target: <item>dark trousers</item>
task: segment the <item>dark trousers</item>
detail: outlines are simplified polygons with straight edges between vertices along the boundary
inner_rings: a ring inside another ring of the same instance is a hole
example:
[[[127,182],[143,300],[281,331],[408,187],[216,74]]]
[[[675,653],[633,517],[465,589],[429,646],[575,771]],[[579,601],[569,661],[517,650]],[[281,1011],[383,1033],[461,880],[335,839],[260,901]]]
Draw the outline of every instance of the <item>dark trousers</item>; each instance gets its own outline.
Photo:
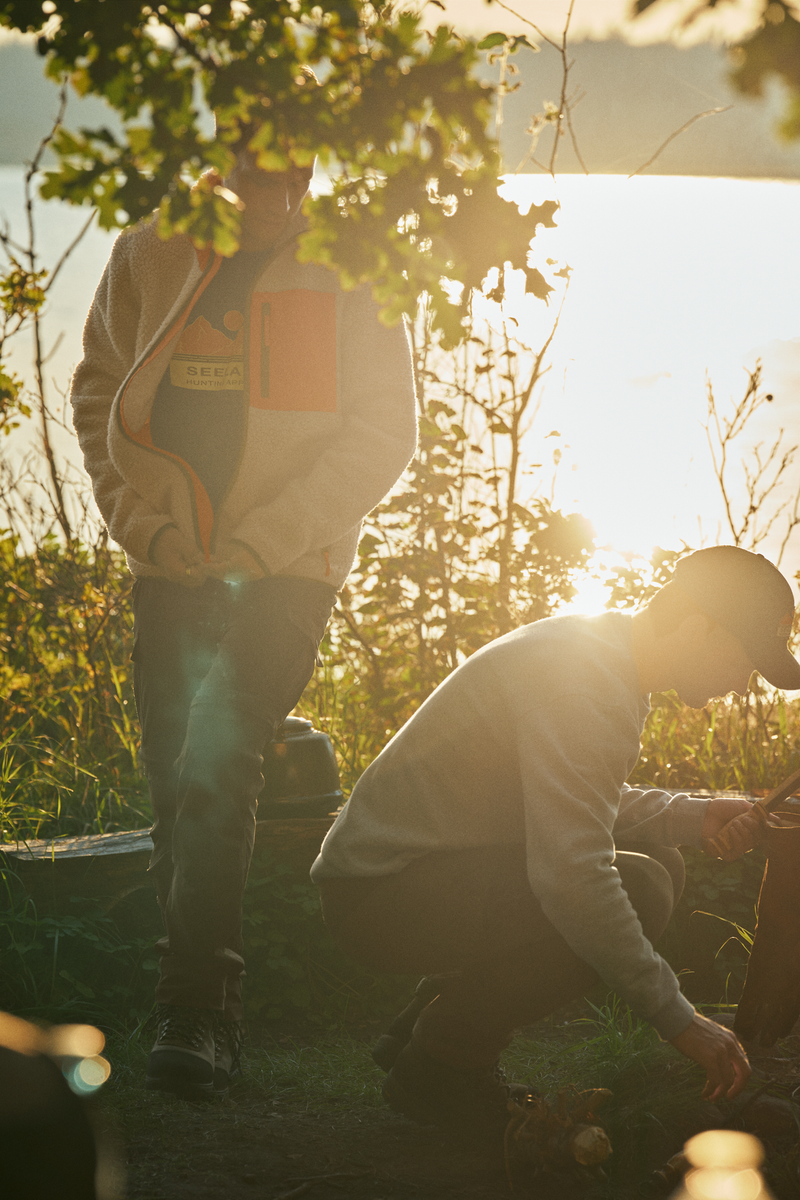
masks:
[[[257,797],[262,785],[262,750],[299,699],[313,671],[318,647],[336,596],[327,584],[298,578],[272,577],[238,585],[209,580],[195,590],[157,578],[139,578],[134,585],[134,687],[142,735],[142,762],[149,786],[155,822],[152,831],[154,847],[150,865],[167,934],[158,944],[162,968],[156,994],[157,1002],[218,1009],[230,1020],[242,1019],[241,978],[243,971],[241,920],[242,897],[254,843]]]
[[[577,957],[544,914],[529,885],[523,846],[491,846],[465,850],[438,852],[417,859],[397,874],[375,878],[319,880],[325,924],[342,949],[357,962],[379,972],[424,975],[454,973],[441,981],[440,995],[422,1011],[413,1031],[413,1041],[434,1058],[460,1068],[493,1065],[518,1027],[535,1022],[590,989],[600,978],[588,964]],[[683,888],[685,873],[679,850],[647,847],[647,853],[618,850],[614,864],[646,934],[654,942],[663,932]]]

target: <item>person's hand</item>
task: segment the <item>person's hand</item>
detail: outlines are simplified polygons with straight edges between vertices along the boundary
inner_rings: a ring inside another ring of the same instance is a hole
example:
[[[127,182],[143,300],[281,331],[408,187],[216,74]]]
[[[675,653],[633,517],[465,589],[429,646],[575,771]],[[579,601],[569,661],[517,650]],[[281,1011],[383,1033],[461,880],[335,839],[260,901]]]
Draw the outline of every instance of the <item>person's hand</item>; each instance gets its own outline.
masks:
[[[208,569],[199,549],[174,526],[167,526],[159,533],[150,552],[151,561],[160,569],[164,577],[173,582],[192,588],[202,585],[208,573]]]
[[[208,573],[216,578],[232,583],[246,582],[264,578],[265,572],[253,553],[245,545],[235,545],[225,561],[213,561],[208,564]]]
[[[749,1061],[734,1033],[696,1012],[692,1022],[680,1035],[671,1040],[671,1044],[680,1052],[700,1065],[706,1071],[707,1081],[702,1095],[705,1100],[714,1101],[724,1096],[732,1100],[744,1090],[751,1073]]]
[[[766,835],[766,826],[754,816],[750,819],[729,826],[729,822],[750,813],[753,806],[747,799],[730,797],[713,799],[709,801],[702,829],[702,849],[706,855],[728,861],[734,861],[751,850],[763,840]],[[721,856],[710,843],[727,826],[726,835],[729,845]]]

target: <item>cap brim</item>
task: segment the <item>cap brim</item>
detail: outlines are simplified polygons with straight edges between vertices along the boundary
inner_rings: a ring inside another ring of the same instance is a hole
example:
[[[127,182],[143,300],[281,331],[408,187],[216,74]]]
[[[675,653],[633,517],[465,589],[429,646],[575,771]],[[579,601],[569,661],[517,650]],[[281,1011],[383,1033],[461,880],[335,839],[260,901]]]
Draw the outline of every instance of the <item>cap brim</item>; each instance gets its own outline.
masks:
[[[800,663],[790,652],[787,646],[778,651],[773,650],[768,657],[761,655],[755,655],[754,660],[756,668],[765,680],[773,686],[782,690],[789,691],[800,690]]]

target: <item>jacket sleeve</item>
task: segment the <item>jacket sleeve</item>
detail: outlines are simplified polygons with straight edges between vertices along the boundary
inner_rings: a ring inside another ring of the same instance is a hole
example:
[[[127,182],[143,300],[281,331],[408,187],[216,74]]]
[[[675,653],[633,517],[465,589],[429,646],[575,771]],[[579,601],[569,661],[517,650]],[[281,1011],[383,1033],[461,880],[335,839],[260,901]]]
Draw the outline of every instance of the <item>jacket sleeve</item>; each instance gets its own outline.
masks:
[[[564,938],[572,950],[666,1039],[672,1039],[690,1024],[695,1009],[681,994],[677,978],[646,937],[613,863],[615,853],[614,828],[631,747],[638,743],[638,730],[632,727],[621,737],[621,713],[586,696],[561,694],[530,714],[536,737],[525,736],[524,724],[519,728],[520,766],[524,802],[529,880],[546,916]]]
[[[361,287],[346,297],[341,386],[346,418],[337,435],[331,439],[306,473],[292,478],[274,500],[251,509],[230,537],[251,547],[272,573],[277,573],[306,552],[328,548],[355,527],[394,485],[416,450],[416,403],[408,338],[402,325],[389,329],[380,324],[368,288]]]
[[[158,530],[172,521],[168,515],[158,514],[118,472],[109,454],[109,428],[116,396],[135,362],[140,309],[137,289],[130,272],[128,242],[138,234],[133,231],[118,238],[94,298],[84,327],[83,340],[83,358],[74,372],[70,395],[74,425],[97,505],[111,538],[136,560],[147,563],[150,543]]]

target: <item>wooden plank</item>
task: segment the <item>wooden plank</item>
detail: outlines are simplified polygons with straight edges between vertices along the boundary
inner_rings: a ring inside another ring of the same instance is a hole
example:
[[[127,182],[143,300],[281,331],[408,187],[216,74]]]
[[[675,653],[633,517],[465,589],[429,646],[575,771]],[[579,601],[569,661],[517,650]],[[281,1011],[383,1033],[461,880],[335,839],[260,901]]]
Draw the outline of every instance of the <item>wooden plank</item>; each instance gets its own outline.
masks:
[[[139,830],[114,833],[0,843],[0,852],[22,860],[32,860],[60,862],[66,859],[129,854],[152,851],[153,845],[149,830]],[[280,845],[286,840],[314,841],[318,837],[320,842],[333,823],[333,817],[297,818],[286,820],[266,820],[256,822],[256,843],[264,845]]]
[[[97,835],[23,841],[0,844],[0,852],[21,880],[25,888],[43,910],[59,908],[73,896],[96,899],[107,907],[134,891],[153,886],[146,872],[153,846],[149,831],[139,830]],[[254,854],[254,862],[267,853],[288,864],[300,874],[307,875],[334,817],[257,821]]]

